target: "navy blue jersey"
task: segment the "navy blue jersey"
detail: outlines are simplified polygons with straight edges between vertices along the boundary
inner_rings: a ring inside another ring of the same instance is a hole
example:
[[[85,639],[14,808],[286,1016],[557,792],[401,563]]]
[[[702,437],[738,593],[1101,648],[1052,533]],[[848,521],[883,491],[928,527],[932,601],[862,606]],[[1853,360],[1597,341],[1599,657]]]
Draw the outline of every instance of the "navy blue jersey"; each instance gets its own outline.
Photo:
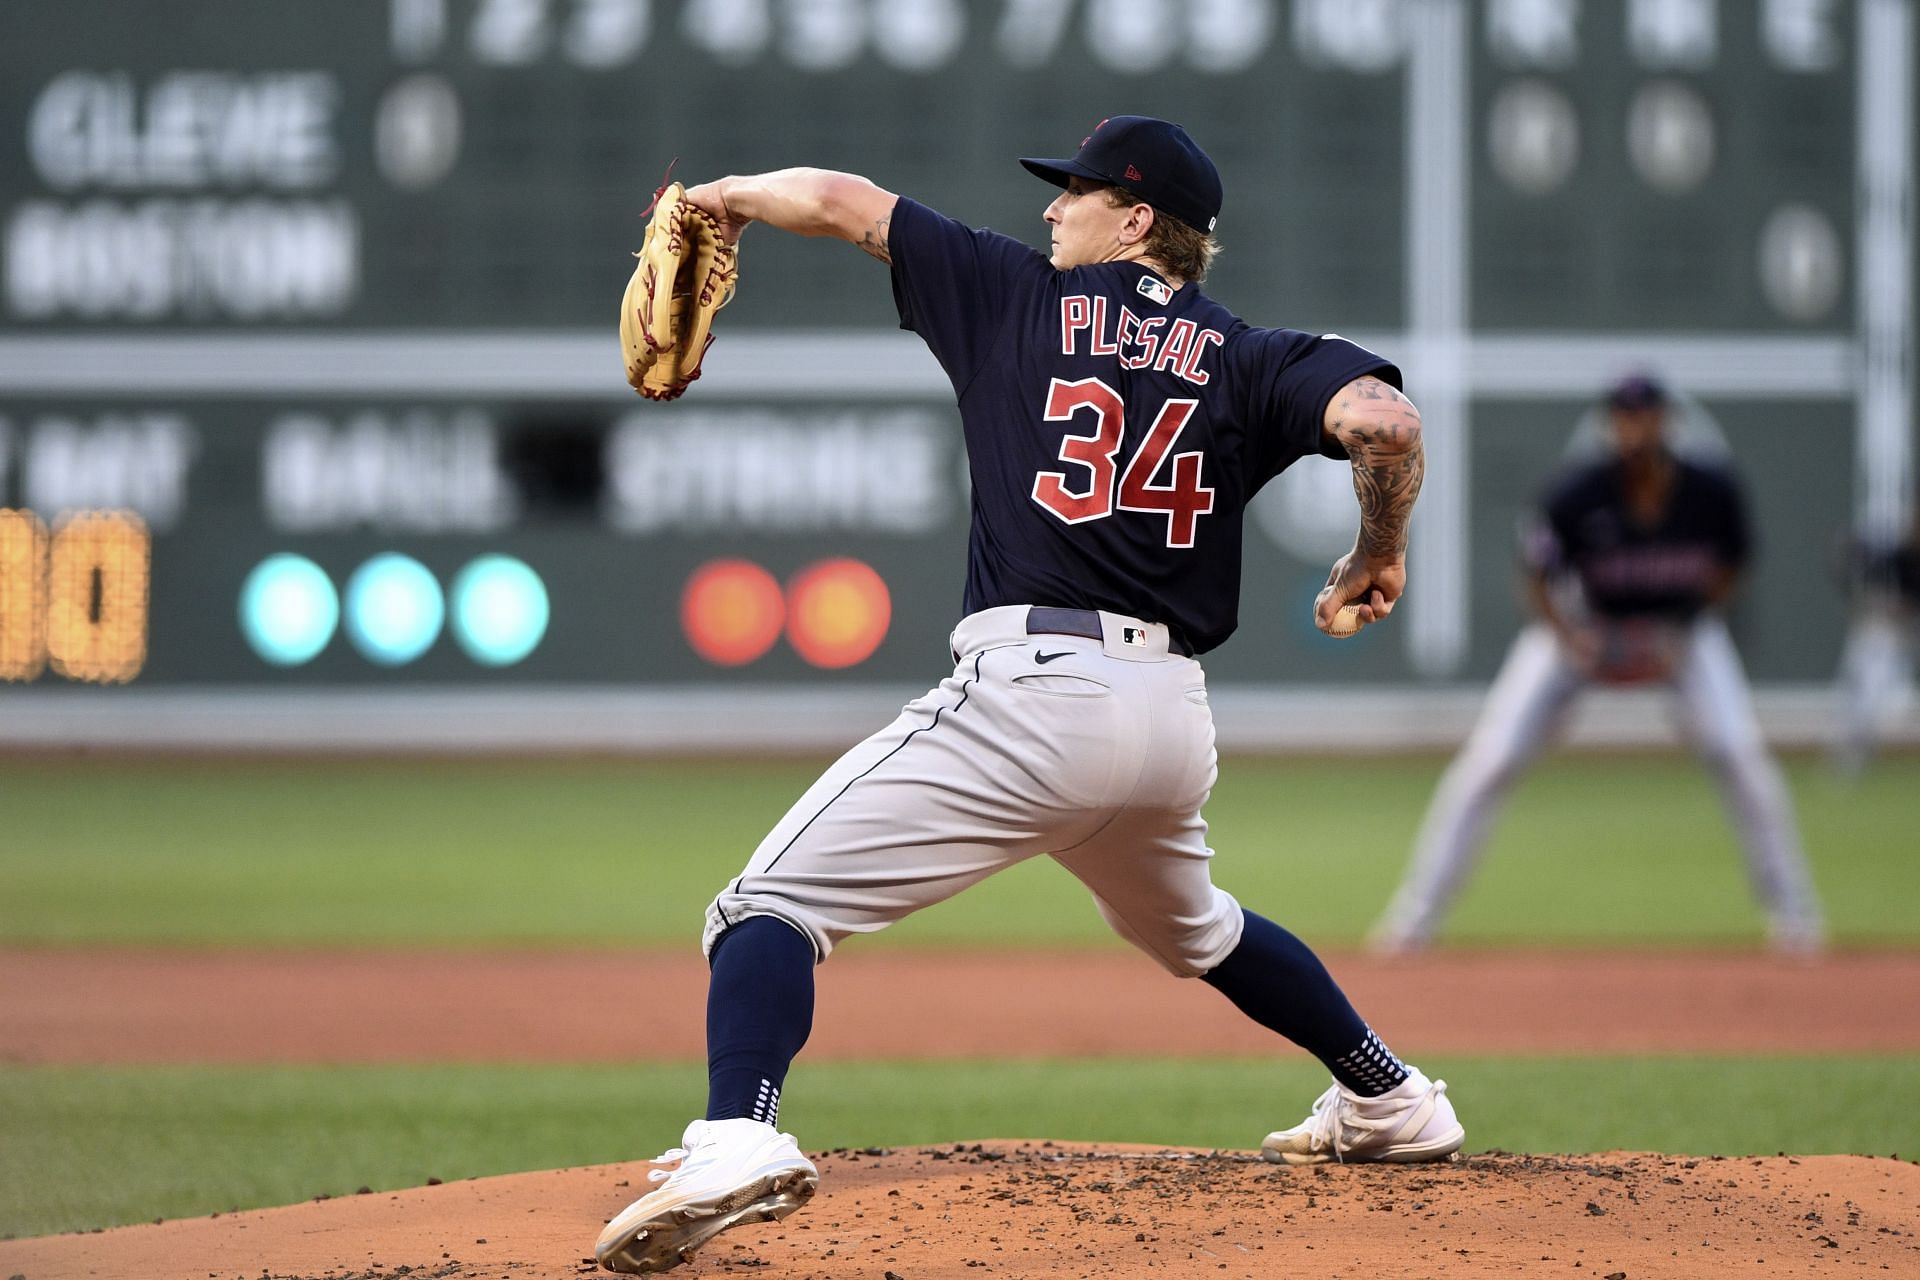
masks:
[[[1196,654],[1218,647],[1237,627],[1244,507],[1264,484],[1306,454],[1346,455],[1322,442],[1325,407],[1344,384],[1369,373],[1399,387],[1400,375],[1390,363],[1339,337],[1249,326],[1190,284],[1175,290],[1143,264],[1116,261],[1058,272],[1044,256],[1011,237],[967,227],[907,198],[897,201],[889,230],[894,292],[903,327],[921,335],[952,381],[961,413],[973,483],[965,611],[1020,604],[1108,610],[1166,624]]]
[[[1564,568],[1577,576],[1589,606],[1601,616],[1690,618],[1706,606],[1721,572],[1741,568],[1750,552],[1750,539],[1742,494],[1731,473],[1686,459],[1676,459],[1677,473],[1664,511],[1652,523],[1643,523],[1628,510],[1622,464],[1615,457],[1577,467],[1554,485],[1543,503],[1548,537],[1541,569]]]

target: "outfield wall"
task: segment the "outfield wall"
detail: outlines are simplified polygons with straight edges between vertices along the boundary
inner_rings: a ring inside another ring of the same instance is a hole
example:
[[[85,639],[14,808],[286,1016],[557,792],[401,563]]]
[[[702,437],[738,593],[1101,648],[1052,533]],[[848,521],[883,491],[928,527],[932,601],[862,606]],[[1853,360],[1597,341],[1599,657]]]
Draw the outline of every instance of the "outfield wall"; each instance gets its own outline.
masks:
[[[1047,189],[1013,159],[1069,151],[1105,113],[1144,112],[1184,122],[1223,170],[1222,257],[1205,288],[1249,322],[1344,334],[1398,362],[1425,420],[1430,464],[1414,525],[1408,593],[1391,626],[1339,644],[1313,630],[1308,607],[1358,520],[1347,466],[1303,460],[1255,497],[1245,539],[1242,632],[1207,660],[1217,684],[1264,690],[1228,740],[1255,745],[1352,734],[1347,688],[1378,689],[1412,743],[1456,741],[1522,618],[1513,580],[1516,533],[1614,377],[1657,370],[1683,395],[1688,429],[1726,449],[1747,481],[1759,548],[1729,622],[1776,739],[1809,742],[1855,606],[1840,552],[1852,534],[1889,538],[1911,521],[1915,483],[1915,29],[1909,0],[1580,2],[1576,0],[407,0],[327,6],[292,0],[14,5],[0,50],[0,742],[323,743],[379,748],[468,742],[745,749],[843,741],[928,680],[960,607],[970,496],[949,383],[915,337],[899,332],[884,268],[842,245],[753,232],[704,377],[679,403],[646,403],[626,387],[613,322],[648,198],[670,159],[686,181],[806,163],[856,171],[963,220],[1044,246]]]

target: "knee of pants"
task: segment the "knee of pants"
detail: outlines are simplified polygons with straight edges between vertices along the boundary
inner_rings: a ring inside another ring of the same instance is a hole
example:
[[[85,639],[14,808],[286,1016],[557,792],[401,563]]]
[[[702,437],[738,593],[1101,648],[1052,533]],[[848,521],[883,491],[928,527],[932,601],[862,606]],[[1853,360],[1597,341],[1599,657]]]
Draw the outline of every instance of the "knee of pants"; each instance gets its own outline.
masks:
[[[1444,782],[1451,791],[1472,795],[1503,796],[1510,791],[1524,771],[1527,762],[1515,754],[1506,754],[1490,758],[1484,762],[1473,762],[1481,766],[1476,770],[1464,765],[1457,775],[1449,775]]]
[[[1706,768],[1714,774],[1726,776],[1734,774],[1737,761],[1736,754],[1723,742],[1709,740],[1700,742],[1696,748],[1698,757]]]
[[[1695,734],[1694,746],[1699,758],[1713,772],[1723,775],[1735,775],[1745,772],[1764,770],[1768,760],[1764,744],[1757,734],[1747,734],[1722,726],[1715,726]]]
[[[1470,737],[1465,748],[1443,775],[1442,785],[1458,789],[1478,790],[1498,795],[1510,789],[1534,762],[1546,745],[1548,731],[1535,733]]]
[[[1197,918],[1163,914],[1152,919],[1124,916],[1102,899],[1097,902],[1104,920],[1118,935],[1151,957],[1175,977],[1196,978],[1219,966],[1238,945],[1245,925],[1243,911],[1233,896],[1215,886],[1208,909]]]
[[[747,919],[759,916],[769,916],[783,921],[807,938],[813,948],[816,963],[823,962],[831,952],[835,942],[848,931],[831,931],[817,914],[788,901],[762,894],[741,894],[728,889],[717,896],[707,908],[701,944],[702,954],[710,960],[715,946],[724,934]]]

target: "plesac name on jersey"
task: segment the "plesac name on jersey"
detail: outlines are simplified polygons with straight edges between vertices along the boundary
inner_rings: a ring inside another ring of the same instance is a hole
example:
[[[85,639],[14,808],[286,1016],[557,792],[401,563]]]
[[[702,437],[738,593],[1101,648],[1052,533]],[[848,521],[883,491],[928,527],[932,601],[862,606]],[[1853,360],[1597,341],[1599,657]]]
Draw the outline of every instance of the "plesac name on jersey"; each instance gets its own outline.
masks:
[[[1199,365],[1209,348],[1223,345],[1224,335],[1216,329],[1199,327],[1192,319],[1178,318],[1169,326],[1165,315],[1138,316],[1128,305],[1120,304],[1114,316],[1107,297],[1072,294],[1062,297],[1060,313],[1061,356],[1079,355],[1080,338],[1087,337],[1086,355],[1117,356],[1119,365],[1124,369],[1169,372],[1196,386],[1206,386],[1212,376]]]

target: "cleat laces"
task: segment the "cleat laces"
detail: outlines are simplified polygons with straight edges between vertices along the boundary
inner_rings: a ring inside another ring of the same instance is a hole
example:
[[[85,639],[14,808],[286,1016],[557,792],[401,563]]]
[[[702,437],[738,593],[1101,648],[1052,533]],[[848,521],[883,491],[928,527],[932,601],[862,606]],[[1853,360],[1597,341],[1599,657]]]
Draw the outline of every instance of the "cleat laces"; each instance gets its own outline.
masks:
[[[1435,1081],[1427,1095],[1410,1111],[1396,1111],[1380,1116],[1369,1116],[1336,1084],[1317,1099],[1306,1127],[1311,1151],[1331,1150],[1338,1162],[1344,1163],[1344,1152],[1360,1145],[1367,1137],[1406,1126],[1410,1118],[1418,1119],[1422,1125],[1432,1110],[1434,1098],[1445,1091],[1445,1081]]]
[[[1307,1125],[1310,1151],[1331,1150],[1339,1162],[1344,1163],[1344,1122],[1347,1118],[1342,1115],[1345,1100],[1338,1085],[1330,1088],[1315,1101]]]
[[[685,1161],[689,1154],[686,1148],[676,1147],[665,1151],[651,1163],[664,1164],[672,1163],[677,1166]],[[665,1181],[678,1171],[678,1167],[674,1169],[656,1168],[649,1171],[647,1175],[649,1182],[657,1183]]]
[[[663,1183],[682,1170],[691,1154],[691,1149],[685,1145],[664,1151],[650,1163],[658,1165],[673,1164],[674,1168],[655,1168],[648,1171],[647,1178],[650,1183]],[[792,1135],[783,1133],[778,1136],[790,1143],[796,1142]],[[696,1141],[695,1146],[704,1145]]]

